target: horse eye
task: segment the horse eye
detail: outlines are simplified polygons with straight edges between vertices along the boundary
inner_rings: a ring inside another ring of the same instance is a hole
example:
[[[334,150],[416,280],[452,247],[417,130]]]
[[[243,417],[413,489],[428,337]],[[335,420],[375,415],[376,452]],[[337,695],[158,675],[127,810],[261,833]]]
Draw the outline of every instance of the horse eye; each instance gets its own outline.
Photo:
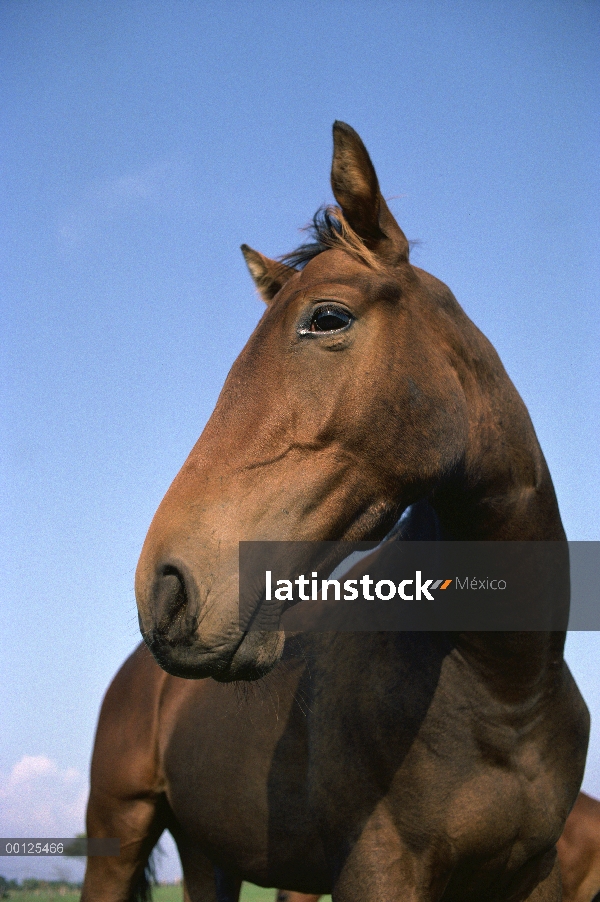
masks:
[[[349,325],[352,320],[352,316],[346,311],[340,308],[323,307],[315,312],[311,320],[310,331],[315,332],[330,332],[339,330]]]

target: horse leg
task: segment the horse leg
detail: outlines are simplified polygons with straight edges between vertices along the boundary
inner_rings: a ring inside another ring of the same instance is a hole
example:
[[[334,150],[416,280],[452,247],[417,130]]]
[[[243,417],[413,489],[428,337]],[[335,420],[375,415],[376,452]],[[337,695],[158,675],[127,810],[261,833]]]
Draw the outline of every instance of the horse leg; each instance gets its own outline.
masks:
[[[285,890],[277,890],[275,896],[275,902],[317,902],[322,897],[319,895],[305,894],[297,892]]]
[[[87,827],[88,835],[96,837],[118,837],[120,841],[120,855],[112,857],[90,857],[87,862],[81,902],[133,902],[137,899],[143,899],[146,885],[144,870],[152,851],[165,827],[166,818],[162,815],[161,806],[148,799],[133,799],[127,800],[99,797],[92,792],[88,806]]]
[[[184,902],[238,902],[241,886],[241,880],[216,867],[205,857],[194,851],[193,858],[187,856],[184,850],[180,850],[184,876]]]
[[[165,782],[160,770],[158,747],[159,710],[160,690],[167,677],[157,666],[144,646],[140,646],[123,665],[107,691],[100,713],[91,766],[91,788],[87,814],[87,836],[95,838],[119,838],[121,854],[117,857],[88,857],[81,902],[130,902],[143,896],[145,867],[152,850],[165,828],[171,826],[172,816],[164,792]]]
[[[395,824],[388,811],[381,803],[375,808],[354,844],[348,851],[333,886],[332,893],[333,902],[380,902],[384,900],[401,900],[405,902],[440,902],[452,873],[451,863],[442,865],[439,861],[439,850],[432,848],[419,854],[410,849],[399,834]]]
[[[561,902],[563,897],[560,867],[557,857],[548,876],[544,878],[526,898],[523,902]]]

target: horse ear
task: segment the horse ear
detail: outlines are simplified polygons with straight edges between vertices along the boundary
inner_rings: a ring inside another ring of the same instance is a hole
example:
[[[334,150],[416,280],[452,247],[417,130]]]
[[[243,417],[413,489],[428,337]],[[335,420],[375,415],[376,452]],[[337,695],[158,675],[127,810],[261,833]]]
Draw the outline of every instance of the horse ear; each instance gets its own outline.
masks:
[[[394,218],[381,194],[376,173],[368,153],[359,135],[347,123],[336,121],[333,127],[333,139],[334,143],[331,176],[331,183],[334,195],[349,225],[363,240],[368,247],[389,262],[398,262],[408,259],[408,241]]]
[[[241,250],[253,280],[264,302],[269,304],[283,286],[297,271],[293,268],[263,255],[242,243]]]

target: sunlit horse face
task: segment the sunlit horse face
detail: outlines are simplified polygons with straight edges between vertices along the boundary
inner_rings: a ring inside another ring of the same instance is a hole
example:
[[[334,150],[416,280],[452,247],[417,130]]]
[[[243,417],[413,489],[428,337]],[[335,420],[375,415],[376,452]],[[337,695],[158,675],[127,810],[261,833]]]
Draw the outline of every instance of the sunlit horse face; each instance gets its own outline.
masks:
[[[269,670],[282,654],[283,637],[280,633],[241,632],[238,623],[238,543],[242,540],[312,540],[381,538],[408,505],[429,492],[462,458],[467,427],[464,395],[454,362],[460,342],[455,301],[445,285],[409,264],[407,242],[381,196],[374,169],[359,136],[346,125],[335,124],[332,185],[338,204],[338,229],[321,230],[321,249],[298,271],[243,248],[249,268],[269,307],[231,371],[207,426],[163,500],[150,527],[137,569],[136,590],[142,632],[159,664],[172,674],[188,677],[213,676],[220,680],[257,678]]]

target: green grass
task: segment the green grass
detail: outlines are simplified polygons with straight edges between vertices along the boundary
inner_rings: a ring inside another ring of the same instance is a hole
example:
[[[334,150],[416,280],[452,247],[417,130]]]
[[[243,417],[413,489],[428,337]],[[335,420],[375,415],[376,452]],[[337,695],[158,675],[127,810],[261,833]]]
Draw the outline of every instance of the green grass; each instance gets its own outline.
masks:
[[[183,889],[181,885],[179,886],[161,886],[152,888],[152,898],[153,902],[182,902],[183,898]]]
[[[240,898],[240,902],[275,902],[275,889],[267,889],[256,886],[250,883],[243,883]],[[319,902],[331,902],[331,896],[323,896]]]
[[[250,883],[243,883],[240,898],[240,902],[275,902],[275,889],[265,889]]]
[[[182,902],[183,898],[183,889],[181,885],[179,886],[168,886],[152,887],[152,898],[153,902]]]
[[[250,883],[243,883],[240,898],[240,902],[275,902],[275,889],[267,889],[256,886]],[[331,902],[331,895],[322,896],[320,902]],[[162,900],[157,900],[157,902],[162,902]]]
[[[4,902],[79,902],[80,892],[69,892],[62,896],[58,892],[49,890],[29,891],[17,891],[11,890],[9,893],[9,899]]]
[[[19,891],[18,892],[10,891],[8,902],[79,902],[79,893],[71,892],[61,896],[57,891],[40,890],[39,893]],[[239,902],[275,902],[275,890],[262,888],[249,883],[243,883]],[[159,886],[152,889],[153,902],[182,902],[183,896],[182,886]],[[331,897],[324,896],[322,902],[331,902]]]
[[[273,888],[263,888],[247,882],[243,882],[240,897],[240,902],[275,902],[275,896],[276,890]],[[181,902],[181,897],[169,896],[160,897],[155,889],[154,902]],[[323,896],[321,902],[331,902],[331,896]],[[176,887],[168,887],[158,889],[165,889],[176,890]]]
[[[275,902],[275,889],[267,889],[245,882],[242,886],[242,890],[240,896],[240,902]],[[182,902],[182,888],[174,886],[153,887],[153,902]],[[323,898],[323,902],[331,902],[330,896]]]

